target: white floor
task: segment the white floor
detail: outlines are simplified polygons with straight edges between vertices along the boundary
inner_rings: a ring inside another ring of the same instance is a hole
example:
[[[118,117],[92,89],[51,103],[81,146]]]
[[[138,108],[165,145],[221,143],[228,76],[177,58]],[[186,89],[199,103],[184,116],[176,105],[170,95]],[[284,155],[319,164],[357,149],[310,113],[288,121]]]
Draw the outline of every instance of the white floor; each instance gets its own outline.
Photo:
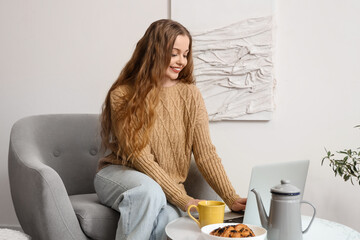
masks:
[[[31,238],[23,232],[12,229],[6,228],[0,228],[0,240],[30,240]]]

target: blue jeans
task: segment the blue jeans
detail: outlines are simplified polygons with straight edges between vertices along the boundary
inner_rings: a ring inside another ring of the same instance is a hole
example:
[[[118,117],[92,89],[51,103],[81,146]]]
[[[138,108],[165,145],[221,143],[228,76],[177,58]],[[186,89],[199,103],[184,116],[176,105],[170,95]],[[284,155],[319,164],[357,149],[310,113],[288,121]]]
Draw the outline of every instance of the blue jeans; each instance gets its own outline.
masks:
[[[110,165],[101,170],[97,173],[94,181],[95,189],[101,203],[119,212],[120,217],[116,234],[116,240],[148,240],[161,240],[166,239],[165,228],[169,222],[183,215],[181,210],[167,202],[165,195],[159,184],[148,176],[131,168],[120,165]]]

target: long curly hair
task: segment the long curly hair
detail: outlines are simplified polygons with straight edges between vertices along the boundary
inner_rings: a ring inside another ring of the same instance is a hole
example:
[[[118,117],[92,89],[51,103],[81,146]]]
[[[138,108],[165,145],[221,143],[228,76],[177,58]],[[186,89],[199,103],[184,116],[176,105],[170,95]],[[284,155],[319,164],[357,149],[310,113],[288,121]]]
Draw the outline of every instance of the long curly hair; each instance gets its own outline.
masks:
[[[144,35],[138,42],[132,56],[123,69],[118,77],[109,90],[102,108],[102,113],[100,117],[101,123],[101,129],[102,145],[105,150],[109,149],[116,154],[118,158],[127,161],[138,157],[142,149],[148,144],[151,131],[155,121],[156,116],[155,109],[158,103],[158,96],[161,86],[161,82],[165,76],[166,70],[170,63],[173,46],[178,35],[186,35],[190,40],[187,64],[179,74],[178,81],[191,84],[195,81],[193,75],[192,42],[192,38],[188,30],[179,23],[168,19],[163,19],[152,23],[146,31]],[[113,90],[122,85],[129,86],[131,90],[128,93],[124,98],[126,103],[118,106],[120,110],[113,112],[111,110],[110,95]],[[114,133],[113,124],[116,124],[118,133]],[[120,135],[120,139],[116,138]]]

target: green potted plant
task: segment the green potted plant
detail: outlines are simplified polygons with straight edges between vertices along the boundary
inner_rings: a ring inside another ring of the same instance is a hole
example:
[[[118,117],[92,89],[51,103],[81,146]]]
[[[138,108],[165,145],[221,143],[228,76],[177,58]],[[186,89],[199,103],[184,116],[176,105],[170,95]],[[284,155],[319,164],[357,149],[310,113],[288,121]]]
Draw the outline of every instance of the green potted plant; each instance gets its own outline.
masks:
[[[341,177],[346,181],[350,180],[353,185],[356,181],[360,186],[360,148],[354,149],[356,150],[350,149],[345,149],[342,151],[336,151],[337,154],[334,153],[325,149],[327,154],[322,160],[321,165],[323,165],[325,160],[329,160],[329,165],[335,173],[335,176],[339,175]],[[356,128],[360,128],[360,124],[354,127]]]

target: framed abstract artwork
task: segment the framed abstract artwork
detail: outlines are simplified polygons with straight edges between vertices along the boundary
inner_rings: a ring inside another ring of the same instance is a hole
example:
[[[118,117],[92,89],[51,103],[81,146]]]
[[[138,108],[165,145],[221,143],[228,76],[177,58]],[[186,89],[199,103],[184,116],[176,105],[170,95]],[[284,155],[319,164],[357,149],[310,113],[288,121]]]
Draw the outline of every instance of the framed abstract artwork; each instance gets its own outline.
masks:
[[[171,0],[171,19],[180,22],[191,32],[193,40],[194,74],[196,78],[196,84],[203,95],[208,112],[210,121],[233,120],[270,120],[274,109],[274,87],[275,87],[273,58],[274,40],[274,0]]]

